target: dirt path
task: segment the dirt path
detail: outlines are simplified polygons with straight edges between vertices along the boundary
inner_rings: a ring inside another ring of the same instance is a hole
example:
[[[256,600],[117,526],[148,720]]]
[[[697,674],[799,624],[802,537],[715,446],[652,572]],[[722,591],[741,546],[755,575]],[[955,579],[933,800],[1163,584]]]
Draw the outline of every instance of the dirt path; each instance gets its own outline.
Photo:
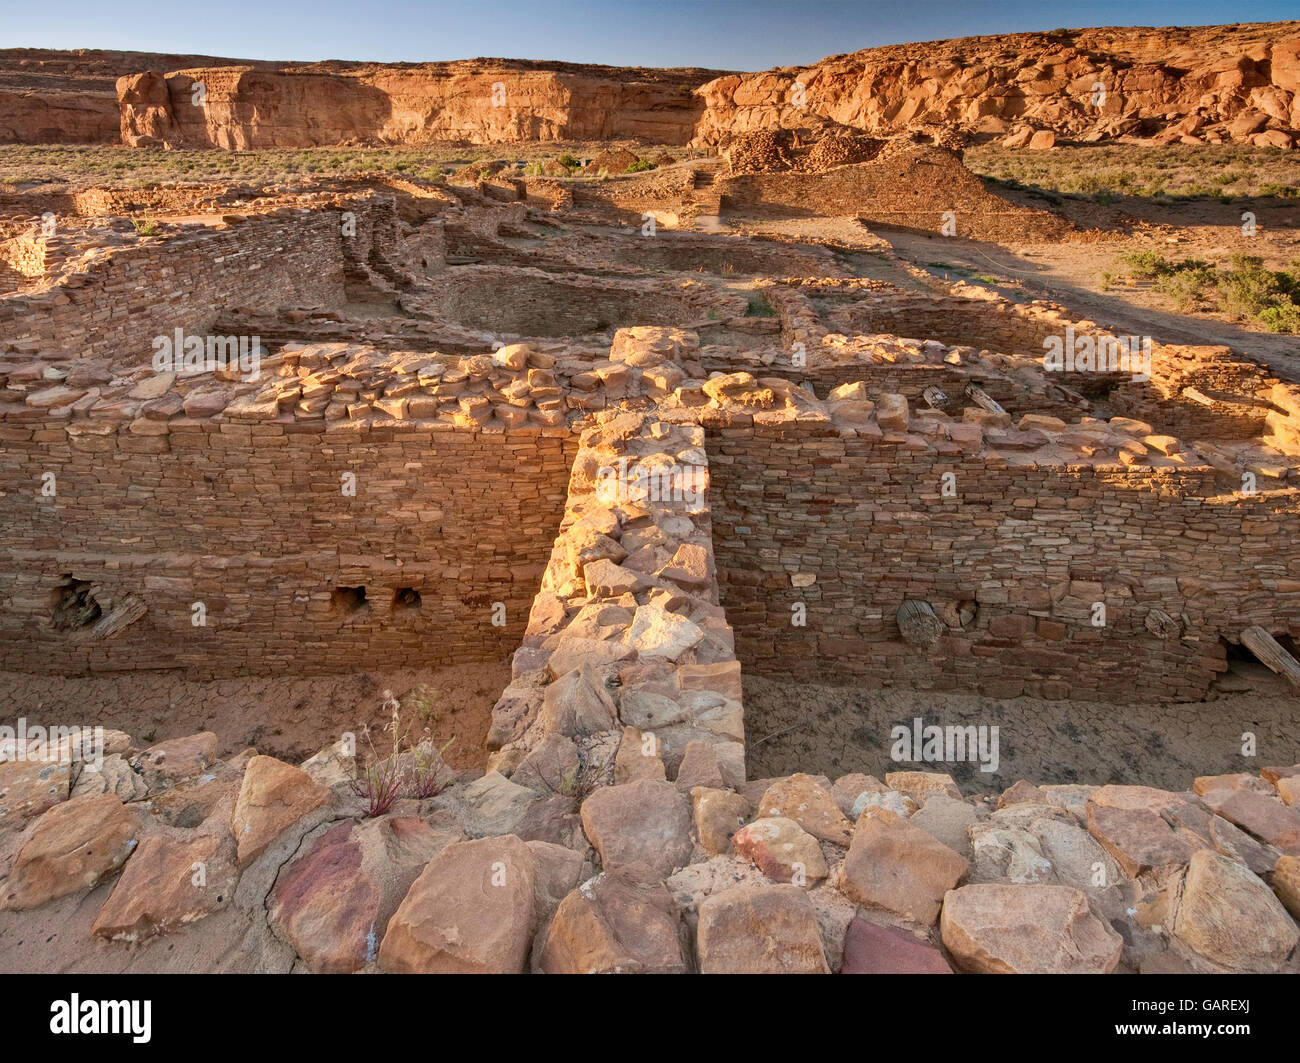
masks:
[[[1237,228],[1225,225],[1201,225],[1179,230],[1177,237],[1146,231],[1137,236],[1096,243],[1041,244],[1004,248],[994,244],[906,232],[882,231],[897,255],[943,278],[943,265],[951,267],[950,280],[962,279],[963,274],[996,279],[995,288],[1010,298],[1044,298],[1063,304],[1075,317],[1088,318],[1122,334],[1149,335],[1158,342],[1223,345],[1246,357],[1268,364],[1276,375],[1300,382],[1300,337],[1257,330],[1212,313],[1179,313],[1168,299],[1145,286],[1101,288],[1101,272],[1111,269],[1117,256],[1126,251],[1155,250],[1175,258],[1195,257],[1226,262],[1229,253],[1246,250],[1259,254],[1274,268],[1300,255],[1300,245],[1293,236],[1279,231],[1257,246],[1243,246]]]

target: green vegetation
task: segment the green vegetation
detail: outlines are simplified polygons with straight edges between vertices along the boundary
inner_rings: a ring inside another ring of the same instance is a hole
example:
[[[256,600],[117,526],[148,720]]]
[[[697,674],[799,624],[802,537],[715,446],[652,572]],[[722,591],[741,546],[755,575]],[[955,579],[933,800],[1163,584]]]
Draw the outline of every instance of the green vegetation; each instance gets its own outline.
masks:
[[[978,174],[1012,188],[1032,193],[1046,190],[1092,197],[1105,204],[1120,196],[1148,198],[1228,197],[1233,198],[1293,198],[1300,195],[1300,159],[1294,151],[1235,144],[1150,146],[1126,144],[1058,145],[1052,152],[1032,152],[991,144],[971,148],[964,154],[966,164]]]
[[[624,172],[629,174],[643,172],[655,169],[655,164],[648,159],[640,159],[627,166]]]
[[[140,187],[170,182],[241,181],[257,182],[360,174],[395,175],[434,182],[444,181],[444,172],[473,164],[462,146],[433,144],[419,150],[406,147],[376,148],[340,147],[244,151],[135,149],[114,145],[0,145],[0,183],[9,188],[55,183],[77,186]],[[510,145],[512,153],[527,164],[544,164],[560,150],[559,163],[572,171],[580,166],[580,158],[597,154],[604,144],[575,141],[560,145],[537,142]],[[652,159],[668,149],[664,146],[648,146],[645,153]],[[475,161],[484,166],[497,155]]]
[[[1287,198],[1295,198],[1300,197],[1300,188],[1275,182],[1271,182],[1259,187],[1257,195],[1266,197]]]
[[[749,297],[745,313],[745,317],[756,317],[765,318],[777,316],[776,310],[772,307],[765,294],[757,293]]]
[[[1232,254],[1226,269],[1206,261],[1190,258],[1175,262],[1151,250],[1122,254],[1115,262],[1115,269],[1123,272],[1107,271],[1100,277],[1106,287],[1119,279],[1149,282],[1153,289],[1169,297],[1181,311],[1200,309],[1218,310],[1237,320],[1253,321],[1276,333],[1300,333],[1300,260],[1294,260],[1288,270],[1267,270],[1261,257],[1245,254]]]

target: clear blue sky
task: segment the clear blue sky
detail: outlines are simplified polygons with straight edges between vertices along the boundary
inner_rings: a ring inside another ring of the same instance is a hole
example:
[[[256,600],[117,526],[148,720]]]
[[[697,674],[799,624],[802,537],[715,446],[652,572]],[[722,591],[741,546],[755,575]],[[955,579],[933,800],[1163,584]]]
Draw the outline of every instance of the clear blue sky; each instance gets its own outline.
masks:
[[[1071,4],[1026,0],[573,0],[326,0],[283,2],[272,0],[139,0],[123,4],[97,0],[0,0],[0,47],[99,48],[290,60],[352,59],[380,61],[423,61],[491,56],[653,66],[691,66],[747,70],[807,63],[826,56],[876,45],[1006,32],[1103,25],[1200,25],[1300,18],[1298,0],[1238,0],[1230,4],[1200,0],[1098,0]]]

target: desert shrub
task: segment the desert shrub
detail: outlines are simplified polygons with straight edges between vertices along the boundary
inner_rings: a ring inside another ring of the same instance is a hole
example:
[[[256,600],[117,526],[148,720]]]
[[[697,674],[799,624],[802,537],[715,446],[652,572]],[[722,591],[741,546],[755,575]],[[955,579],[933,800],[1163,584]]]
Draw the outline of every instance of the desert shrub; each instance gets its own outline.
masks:
[[[776,317],[776,312],[768,300],[765,294],[759,293],[749,297],[745,313],[745,317]]]
[[[1136,251],[1122,254],[1118,260],[1127,268],[1129,275],[1142,279],[1152,279],[1168,271],[1169,262],[1161,255],[1153,251]]]
[[[647,159],[640,159],[628,165],[624,172],[628,174],[642,172],[655,169],[655,164],[651,161]]]
[[[416,742],[410,740],[410,725],[402,722],[399,702],[386,692],[386,705],[391,705],[389,721],[382,729],[391,736],[391,750],[383,755],[375,747],[368,724],[363,726],[362,735],[368,749],[363,763],[360,757],[352,759],[350,790],[364,802],[364,814],[368,817],[382,816],[403,793],[418,800],[437,796],[450,784],[451,778],[444,770],[442,755],[454,740],[454,736],[436,751],[425,727],[423,738]],[[420,717],[436,718],[436,709],[417,701],[415,708]]]
[[[1158,277],[1153,286],[1158,291],[1170,297],[1180,310],[1191,309],[1204,303],[1216,284],[1216,272],[1212,267],[1202,264],[1190,268],[1178,269]]]
[[[1279,303],[1282,297],[1288,295],[1288,289],[1279,275],[1263,267],[1262,260],[1256,256],[1238,254],[1232,256],[1232,269],[1222,272],[1218,277],[1219,296],[1224,310],[1231,315],[1241,318],[1253,318],[1259,316],[1262,311]]]
[[[1279,333],[1293,333],[1300,334],[1300,305],[1289,301],[1268,307],[1261,311],[1258,318],[1270,332]]]

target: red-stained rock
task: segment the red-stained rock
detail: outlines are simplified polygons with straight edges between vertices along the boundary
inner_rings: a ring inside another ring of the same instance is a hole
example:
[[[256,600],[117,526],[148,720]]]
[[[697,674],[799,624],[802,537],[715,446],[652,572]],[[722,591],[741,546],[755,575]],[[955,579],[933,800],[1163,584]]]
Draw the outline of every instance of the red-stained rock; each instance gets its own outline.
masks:
[[[458,835],[436,830],[418,818],[390,817],[361,821],[349,820],[331,827],[279,875],[266,908],[271,925],[314,973],[350,973],[375,960],[390,918],[422,870],[444,847],[460,839]]]
[[[841,974],[953,974],[952,969],[939,950],[902,929],[870,922],[860,914],[851,921],[846,935],[841,970]]]

